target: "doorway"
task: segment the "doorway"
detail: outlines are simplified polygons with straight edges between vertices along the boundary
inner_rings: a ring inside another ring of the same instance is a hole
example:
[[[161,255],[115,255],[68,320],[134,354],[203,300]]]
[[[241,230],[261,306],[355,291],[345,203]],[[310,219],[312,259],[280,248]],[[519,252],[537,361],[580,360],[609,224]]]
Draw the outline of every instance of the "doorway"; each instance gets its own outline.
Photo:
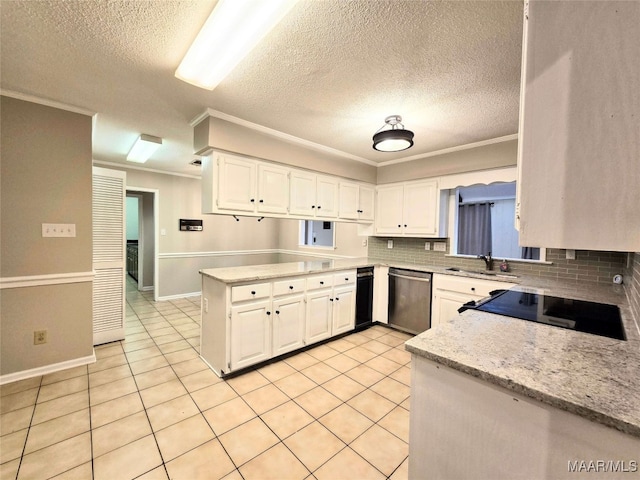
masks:
[[[126,239],[127,261],[127,273],[128,281],[136,281],[138,291],[154,291],[154,299],[157,295],[158,287],[158,270],[157,266],[158,238],[157,226],[158,222],[158,190],[135,187],[127,187],[126,194]]]

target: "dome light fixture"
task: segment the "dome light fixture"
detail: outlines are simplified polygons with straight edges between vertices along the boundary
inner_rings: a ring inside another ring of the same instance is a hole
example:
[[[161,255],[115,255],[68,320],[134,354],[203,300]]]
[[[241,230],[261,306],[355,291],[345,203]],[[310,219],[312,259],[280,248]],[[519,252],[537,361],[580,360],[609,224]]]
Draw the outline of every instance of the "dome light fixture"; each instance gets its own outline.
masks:
[[[414,132],[405,129],[402,123],[402,117],[398,115],[393,115],[385,118],[385,126],[381,127],[373,136],[373,149],[385,152],[395,152],[405,150],[409,148],[413,145]],[[391,129],[383,130],[387,125]]]

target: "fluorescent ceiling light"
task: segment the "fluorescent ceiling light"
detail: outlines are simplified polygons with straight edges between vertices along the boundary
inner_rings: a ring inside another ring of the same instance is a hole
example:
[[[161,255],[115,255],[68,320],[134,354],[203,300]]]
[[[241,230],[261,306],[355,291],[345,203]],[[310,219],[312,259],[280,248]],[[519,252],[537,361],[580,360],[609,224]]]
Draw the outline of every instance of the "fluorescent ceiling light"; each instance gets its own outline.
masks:
[[[143,163],[147,161],[150,157],[162,144],[162,138],[144,134],[143,134],[138,137],[127,156],[127,160],[132,162]]]
[[[298,0],[219,0],[211,14],[197,36],[175,73],[176,77],[186,82],[205,89],[213,90],[289,11]]]

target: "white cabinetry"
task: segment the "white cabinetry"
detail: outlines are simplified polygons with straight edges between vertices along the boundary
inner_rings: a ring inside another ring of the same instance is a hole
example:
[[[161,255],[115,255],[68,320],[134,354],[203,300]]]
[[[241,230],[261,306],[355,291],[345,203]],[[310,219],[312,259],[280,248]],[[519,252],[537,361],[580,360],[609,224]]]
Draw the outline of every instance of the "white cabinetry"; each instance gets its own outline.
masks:
[[[273,299],[273,356],[277,356],[302,347],[304,343],[305,309],[304,295],[288,295]]]
[[[270,319],[271,313],[269,300],[263,300],[232,307],[231,312],[231,369],[239,369],[270,358],[271,354],[271,324]]]
[[[289,190],[288,186],[289,180],[289,170],[273,165],[260,163],[258,166],[258,183],[257,206],[257,211],[261,213],[287,213],[289,202]]]
[[[367,220],[372,221],[374,217],[374,189],[368,186],[347,182],[340,182],[339,187],[339,214],[340,218],[359,220]]]
[[[270,282],[230,285],[203,275],[203,299],[200,356],[221,376],[330,337],[351,330],[355,327],[355,304],[356,270],[350,270],[318,275],[291,277]]]
[[[394,236],[407,236],[440,237],[446,234],[440,224],[441,208],[446,208],[446,202],[441,202],[436,179],[423,181],[377,186],[375,235]]]
[[[338,214],[338,180],[334,178],[302,171],[291,171],[290,198],[290,213],[294,215],[299,215],[309,217],[336,218]]]
[[[219,174],[218,179],[218,208],[239,211],[254,211],[256,203],[256,161],[229,156],[220,156],[218,159]]]
[[[458,315],[458,310],[464,303],[481,299],[488,296],[491,291],[502,289],[508,289],[516,284],[505,282],[464,277],[450,275],[434,274],[433,279],[432,306],[432,312],[431,327],[444,323]]]
[[[640,42],[640,2],[555,2],[531,1],[525,16],[519,138],[518,178],[519,236],[521,245],[586,250],[640,251],[640,76],[638,72],[638,46]]]

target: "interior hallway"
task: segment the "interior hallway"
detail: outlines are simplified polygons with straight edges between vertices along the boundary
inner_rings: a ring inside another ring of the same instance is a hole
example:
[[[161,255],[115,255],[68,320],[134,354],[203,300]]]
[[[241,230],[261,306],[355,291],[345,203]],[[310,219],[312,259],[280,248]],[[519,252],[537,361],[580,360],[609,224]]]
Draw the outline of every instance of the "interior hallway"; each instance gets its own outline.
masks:
[[[127,278],[126,340],[95,347],[97,363],[1,386],[1,409],[0,480],[57,478],[102,479],[312,479],[407,479],[410,356],[402,346],[408,335],[377,325],[224,381],[216,376],[198,356],[200,311],[200,296],[154,303],[153,292],[138,292],[134,280]]]

